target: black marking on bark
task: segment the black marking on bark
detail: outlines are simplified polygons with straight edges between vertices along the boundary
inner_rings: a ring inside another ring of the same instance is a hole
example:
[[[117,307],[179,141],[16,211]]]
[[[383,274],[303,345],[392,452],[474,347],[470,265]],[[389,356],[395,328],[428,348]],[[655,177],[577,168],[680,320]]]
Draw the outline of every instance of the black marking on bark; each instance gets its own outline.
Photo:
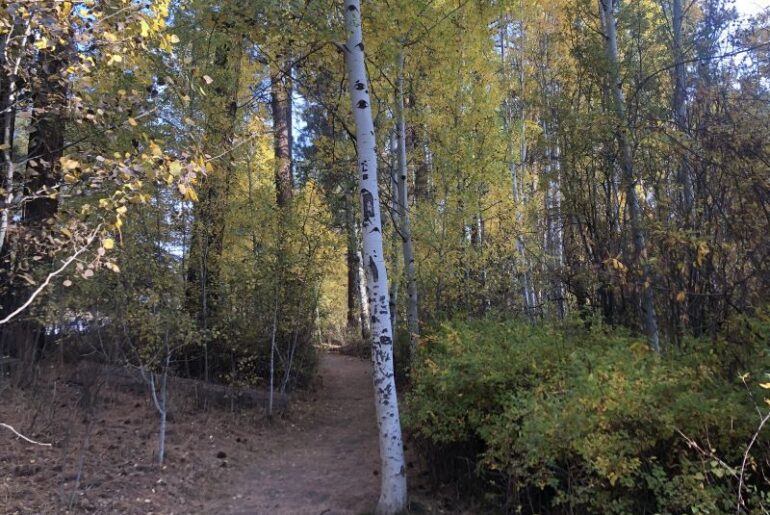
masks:
[[[373,196],[371,192],[366,189],[362,189],[363,217],[362,223],[366,226],[371,222],[374,217],[374,207]]]
[[[373,282],[377,282],[379,277],[379,274],[377,266],[372,257],[369,257],[369,261],[368,265],[370,269],[371,277],[372,275]]]
[[[364,50],[364,46],[363,42],[359,42],[356,46],[363,52]]]
[[[370,230],[370,233],[379,232],[380,232],[380,229],[377,227],[375,227]]]
[[[386,336],[381,336],[380,339],[380,345],[386,346],[387,345],[392,345],[392,340],[390,337]]]
[[[357,104],[357,107],[360,109],[364,109],[368,107],[368,103],[364,100],[360,100]]]
[[[373,324],[377,323],[379,319],[374,315],[371,316],[371,321]]]
[[[351,11],[355,11],[357,10],[356,6],[352,5],[350,5],[349,7],[348,5],[348,10]]]
[[[361,91],[359,90],[364,90],[365,86],[362,82],[357,80],[355,83],[355,89]]]

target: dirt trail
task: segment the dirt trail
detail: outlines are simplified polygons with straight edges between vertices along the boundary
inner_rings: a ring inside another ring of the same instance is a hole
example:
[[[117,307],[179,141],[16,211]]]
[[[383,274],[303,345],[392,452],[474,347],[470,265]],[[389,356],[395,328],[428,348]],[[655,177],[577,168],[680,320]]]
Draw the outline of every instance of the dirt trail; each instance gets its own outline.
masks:
[[[321,386],[297,416],[292,416],[290,422],[263,432],[255,447],[263,449],[250,464],[240,464],[238,472],[228,470],[227,486],[219,498],[207,500],[205,508],[207,513],[268,515],[309,515],[360,514],[370,512],[376,504],[379,488],[377,434],[374,409],[370,365],[368,361],[337,354],[321,354],[320,359]]]

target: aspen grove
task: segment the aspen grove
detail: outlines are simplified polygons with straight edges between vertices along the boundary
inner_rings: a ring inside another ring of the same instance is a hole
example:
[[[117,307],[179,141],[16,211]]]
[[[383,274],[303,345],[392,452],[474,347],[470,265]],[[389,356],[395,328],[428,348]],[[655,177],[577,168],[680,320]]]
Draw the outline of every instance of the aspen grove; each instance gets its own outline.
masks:
[[[0,5],[0,439],[0,513],[488,513],[493,514],[766,513],[770,507],[770,6],[766,0],[10,0]]]

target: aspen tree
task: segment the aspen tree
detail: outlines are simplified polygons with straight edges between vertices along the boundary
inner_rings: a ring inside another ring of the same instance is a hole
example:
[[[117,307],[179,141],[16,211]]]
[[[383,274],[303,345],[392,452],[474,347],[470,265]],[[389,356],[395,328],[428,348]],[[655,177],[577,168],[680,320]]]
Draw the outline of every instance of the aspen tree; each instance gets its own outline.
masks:
[[[373,375],[381,464],[381,492],[375,513],[385,515],[394,514],[407,509],[406,473],[393,363],[393,338],[390,316],[388,281],[384,258],[381,217],[377,177],[377,164],[376,143],[366,71],[359,0],[346,0],[344,4],[345,27],[347,38],[344,49],[352,109],[355,120],[359,179],[362,210],[363,255],[372,324],[371,328]]]
[[[636,187],[637,183],[634,167],[625,102],[619,70],[619,65],[616,21],[614,11],[615,0],[599,0],[600,18],[603,22],[605,50],[608,58],[612,101],[618,125],[616,136],[621,149],[621,163],[622,177],[626,190],[628,210],[631,224],[631,230],[635,253],[635,259],[641,268],[641,299],[642,315],[649,345],[656,352],[660,352],[659,335],[652,283],[652,273],[642,221],[642,213]]]
[[[399,227],[402,240],[402,248],[407,286],[407,323],[410,339],[410,358],[413,362],[416,353],[416,345],[419,332],[418,297],[416,279],[416,274],[410,215],[408,211],[408,199],[407,178],[408,174],[407,159],[406,126],[404,114],[404,53],[402,49],[398,56],[398,75],[396,87],[397,157],[397,163],[396,192]]]

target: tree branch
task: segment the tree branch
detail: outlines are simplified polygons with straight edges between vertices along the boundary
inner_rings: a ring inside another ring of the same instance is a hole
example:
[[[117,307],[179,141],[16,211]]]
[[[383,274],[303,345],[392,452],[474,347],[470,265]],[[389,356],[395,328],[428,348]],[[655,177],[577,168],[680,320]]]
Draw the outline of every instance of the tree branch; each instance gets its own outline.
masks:
[[[52,279],[61,273],[84,252],[85,252],[96,237],[101,227],[101,223],[89,237],[86,243],[65,261],[58,269],[50,273],[43,282],[30,296],[21,306],[0,321],[0,325],[6,324],[26,309],[35,299],[50,283]]]
[[[32,444],[48,447],[52,447],[52,443],[44,443],[33,440],[27,437],[20,433],[10,425],[4,423],[0,423],[0,427],[3,427],[8,429],[12,432],[18,437]]]

